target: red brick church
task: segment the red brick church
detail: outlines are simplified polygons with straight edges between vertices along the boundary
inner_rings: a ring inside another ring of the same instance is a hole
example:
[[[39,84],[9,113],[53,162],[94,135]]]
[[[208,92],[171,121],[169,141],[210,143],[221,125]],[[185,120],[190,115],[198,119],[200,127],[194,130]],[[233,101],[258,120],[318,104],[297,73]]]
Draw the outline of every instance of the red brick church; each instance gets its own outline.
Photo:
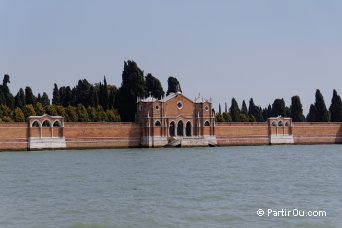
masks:
[[[192,100],[184,96],[180,91],[176,93],[172,93],[162,99],[158,100],[150,96],[148,98],[138,100],[137,105],[136,122],[140,124],[142,129],[141,145],[147,147],[178,146],[205,146],[216,145],[215,126],[215,118],[212,108],[212,104],[210,100],[205,99],[198,97]]]

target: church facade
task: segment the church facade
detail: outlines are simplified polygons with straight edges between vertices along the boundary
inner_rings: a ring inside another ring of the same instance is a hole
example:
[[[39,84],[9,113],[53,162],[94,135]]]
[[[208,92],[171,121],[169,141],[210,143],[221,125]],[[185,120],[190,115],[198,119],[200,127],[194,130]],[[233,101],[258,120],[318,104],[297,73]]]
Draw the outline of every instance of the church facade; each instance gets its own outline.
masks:
[[[180,92],[172,93],[165,97],[159,100],[152,97],[138,100],[137,105],[136,122],[142,127],[141,145],[145,147],[184,146],[213,146],[217,145],[215,131],[215,119],[211,101],[203,98],[198,97],[193,100],[189,99]]]

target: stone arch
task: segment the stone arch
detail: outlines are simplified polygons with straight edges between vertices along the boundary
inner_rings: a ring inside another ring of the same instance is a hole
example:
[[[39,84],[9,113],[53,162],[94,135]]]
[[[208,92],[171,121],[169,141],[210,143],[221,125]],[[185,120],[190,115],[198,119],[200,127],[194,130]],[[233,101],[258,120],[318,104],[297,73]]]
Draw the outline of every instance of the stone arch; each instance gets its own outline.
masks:
[[[173,137],[174,135],[175,137],[175,123],[173,120],[170,124],[169,131],[169,135]]]
[[[283,122],[281,121],[279,121],[278,124],[279,128],[280,127],[284,126]]]
[[[160,127],[161,126],[161,122],[158,120],[156,120],[154,125],[157,127]]]
[[[275,127],[276,126],[276,122],[274,121],[272,121],[271,126]]]
[[[180,120],[177,125],[177,136],[184,136],[184,125],[182,120]]]
[[[54,127],[62,127],[61,122],[59,120],[55,120],[57,121],[54,121],[53,126]]]
[[[290,125],[289,121],[286,121],[285,124],[285,126],[290,126]]]
[[[192,125],[190,121],[189,120],[186,124],[186,136],[192,136]]]
[[[43,121],[41,126],[44,127],[52,127],[52,125],[51,121],[50,121],[47,119]]]
[[[207,119],[204,123],[205,128],[206,127],[210,127],[210,123]]]
[[[42,125],[38,120],[34,120],[36,121],[33,121],[30,127],[36,127],[40,128]]]

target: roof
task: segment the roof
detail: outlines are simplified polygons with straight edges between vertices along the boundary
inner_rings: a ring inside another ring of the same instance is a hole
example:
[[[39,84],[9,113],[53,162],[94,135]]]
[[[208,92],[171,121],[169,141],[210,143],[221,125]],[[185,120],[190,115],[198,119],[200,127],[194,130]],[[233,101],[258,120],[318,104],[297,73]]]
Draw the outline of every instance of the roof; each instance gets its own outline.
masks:
[[[171,93],[168,95],[159,100],[150,96],[144,99],[138,99],[138,103],[139,101],[144,102],[154,102],[158,101],[164,103],[172,99],[178,95],[182,95],[183,96],[189,100],[195,103],[202,103],[207,102],[211,103],[211,99],[209,100],[200,97],[200,96],[194,99],[193,101],[185,96],[180,92],[176,92],[178,93]]]

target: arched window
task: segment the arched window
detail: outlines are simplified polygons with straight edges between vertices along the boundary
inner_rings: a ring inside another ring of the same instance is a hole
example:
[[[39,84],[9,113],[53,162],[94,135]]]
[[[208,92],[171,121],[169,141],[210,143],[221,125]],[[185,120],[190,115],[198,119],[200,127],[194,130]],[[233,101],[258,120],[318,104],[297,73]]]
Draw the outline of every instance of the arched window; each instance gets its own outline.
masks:
[[[45,120],[42,124],[43,127],[51,127],[51,124],[49,120]]]
[[[161,123],[158,119],[155,123],[155,126],[159,127],[160,125],[161,127]]]
[[[184,121],[180,120],[177,125],[177,136],[183,136],[184,135],[183,132],[184,124],[183,126],[183,122]]]
[[[56,120],[53,125],[53,127],[61,127],[61,124],[59,120]]]
[[[285,126],[289,126],[290,125],[288,120],[287,122],[286,120]]]
[[[32,124],[32,127],[38,127],[39,129],[40,125],[38,121],[34,121]]]
[[[279,121],[278,124],[278,126],[283,126],[283,122],[281,121]]]
[[[175,122],[172,121],[170,124],[169,131],[169,135],[171,136],[175,136]]]
[[[205,121],[204,126],[209,127],[210,126],[210,122],[209,121]]]
[[[276,124],[274,120],[271,124],[271,126],[276,126]]]
[[[189,120],[186,125],[186,136],[191,136],[192,135],[191,128],[191,123]]]

